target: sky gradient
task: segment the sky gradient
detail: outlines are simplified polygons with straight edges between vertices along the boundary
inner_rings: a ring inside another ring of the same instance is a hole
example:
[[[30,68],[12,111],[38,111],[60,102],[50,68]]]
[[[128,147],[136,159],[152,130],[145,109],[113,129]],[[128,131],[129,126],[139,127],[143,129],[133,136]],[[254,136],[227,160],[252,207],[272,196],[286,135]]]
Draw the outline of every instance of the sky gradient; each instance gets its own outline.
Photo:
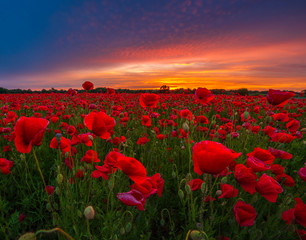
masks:
[[[172,0],[110,0],[92,1],[66,0],[40,1],[36,0],[26,1],[0,1],[0,87],[11,89],[15,88],[28,89],[49,89],[53,87],[58,89],[81,88],[83,81],[92,81],[96,87],[105,87],[139,89],[147,89],[158,88],[164,84],[174,88],[190,88],[205,87],[209,89],[230,89],[247,88],[251,90],[266,90],[270,88],[299,91],[306,89],[306,0]]]

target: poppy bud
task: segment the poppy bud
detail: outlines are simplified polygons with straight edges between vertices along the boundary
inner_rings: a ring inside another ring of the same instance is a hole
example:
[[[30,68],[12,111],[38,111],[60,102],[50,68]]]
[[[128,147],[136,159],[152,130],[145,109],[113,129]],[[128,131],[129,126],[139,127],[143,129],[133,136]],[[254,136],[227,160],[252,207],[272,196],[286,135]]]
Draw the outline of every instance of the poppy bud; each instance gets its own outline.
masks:
[[[63,181],[63,175],[62,174],[58,174],[56,180],[58,184],[61,184]]]
[[[126,227],[125,228],[125,229],[127,233],[131,231],[132,227],[132,223],[131,222],[127,223]]]
[[[55,137],[58,144],[59,145],[60,145],[61,137],[62,139],[62,134],[60,133],[56,133]]]
[[[93,136],[89,134],[88,137],[92,142],[94,140]]]
[[[84,215],[87,220],[90,220],[94,218],[95,214],[95,212],[92,206],[87,206],[84,211]]]
[[[125,234],[125,229],[126,228],[122,227],[120,229],[120,234],[123,235]]]
[[[48,202],[46,205],[46,209],[51,212],[51,206]]]
[[[267,117],[267,121],[269,124],[272,120],[272,117],[270,116]]]
[[[223,177],[221,180],[222,185],[223,184],[227,183],[227,177]]]
[[[206,192],[206,185],[204,181],[201,186],[201,192],[204,193]]]
[[[191,194],[191,189],[189,185],[187,183],[185,186],[185,190],[188,195]]]
[[[184,192],[180,189],[179,188],[178,194],[181,200],[185,199],[184,198]]]
[[[192,230],[190,234],[191,239],[194,240],[199,240],[203,239],[202,236],[203,236],[201,232],[197,230]]]
[[[189,126],[187,122],[184,122],[182,127],[186,134],[187,133],[189,132]]]
[[[69,154],[68,152],[65,152],[65,158],[68,158]]]
[[[77,214],[79,218],[82,218],[82,212],[79,210],[77,210]]]
[[[161,226],[164,226],[165,224],[165,220],[162,218],[160,221]]]
[[[111,191],[113,187],[113,181],[111,180],[108,181],[108,186]]]
[[[172,177],[175,178],[176,178],[176,172],[174,170],[172,173]]]
[[[244,120],[248,120],[249,116],[249,114],[246,110],[243,114],[243,116]]]
[[[217,190],[216,193],[217,196],[219,196],[223,193],[222,192],[221,190]]]
[[[55,192],[58,196],[60,194],[60,190],[59,187],[57,187],[55,188]]]
[[[29,232],[27,233],[26,233],[21,236],[20,236],[18,240],[36,240],[36,237],[35,233]]]

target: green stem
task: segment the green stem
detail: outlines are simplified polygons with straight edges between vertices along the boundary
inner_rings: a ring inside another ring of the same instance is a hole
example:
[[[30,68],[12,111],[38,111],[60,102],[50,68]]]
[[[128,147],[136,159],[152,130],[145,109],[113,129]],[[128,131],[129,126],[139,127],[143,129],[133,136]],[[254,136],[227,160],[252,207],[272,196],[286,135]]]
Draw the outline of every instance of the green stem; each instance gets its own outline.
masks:
[[[60,228],[56,227],[58,228],[54,228],[49,230],[45,230],[43,229],[36,232],[35,235],[36,236],[41,233],[52,233],[57,231],[64,235],[67,239],[74,240],[70,235]]]

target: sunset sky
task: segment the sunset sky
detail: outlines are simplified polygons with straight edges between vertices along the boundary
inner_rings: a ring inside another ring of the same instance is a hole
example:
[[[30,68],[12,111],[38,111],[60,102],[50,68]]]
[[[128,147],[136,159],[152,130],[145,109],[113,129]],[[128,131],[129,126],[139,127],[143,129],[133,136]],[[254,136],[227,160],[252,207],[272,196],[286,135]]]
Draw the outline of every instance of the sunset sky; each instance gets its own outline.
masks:
[[[275,89],[300,91],[306,88],[306,0],[146,0],[55,0],[49,1],[35,0],[23,1],[0,1],[0,87],[28,89],[48,89],[53,87],[57,89],[80,88],[84,81],[92,81],[96,87],[143,89],[158,88],[162,85],[167,85],[171,88],[190,88],[205,87],[209,89],[230,89],[247,88],[251,90],[260,90]]]

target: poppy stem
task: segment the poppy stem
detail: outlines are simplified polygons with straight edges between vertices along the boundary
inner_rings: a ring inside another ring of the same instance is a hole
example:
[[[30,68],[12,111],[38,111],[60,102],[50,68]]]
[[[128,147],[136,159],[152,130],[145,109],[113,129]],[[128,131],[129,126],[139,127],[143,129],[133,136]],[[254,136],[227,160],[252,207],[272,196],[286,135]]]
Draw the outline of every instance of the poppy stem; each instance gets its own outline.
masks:
[[[33,148],[33,153],[36,163],[37,167],[39,172],[44,185],[44,188],[46,192],[48,201],[50,205],[51,210],[55,218],[55,212],[52,206],[51,201],[49,197],[49,195],[47,191],[46,183],[41,170],[36,154],[34,149]],[[57,218],[56,219],[57,221]]]
[[[74,240],[70,235],[60,228],[56,227],[58,228],[54,228],[49,230],[45,230],[43,229],[36,232],[35,235],[36,236],[41,233],[52,233],[57,231],[64,235],[67,239]]]

